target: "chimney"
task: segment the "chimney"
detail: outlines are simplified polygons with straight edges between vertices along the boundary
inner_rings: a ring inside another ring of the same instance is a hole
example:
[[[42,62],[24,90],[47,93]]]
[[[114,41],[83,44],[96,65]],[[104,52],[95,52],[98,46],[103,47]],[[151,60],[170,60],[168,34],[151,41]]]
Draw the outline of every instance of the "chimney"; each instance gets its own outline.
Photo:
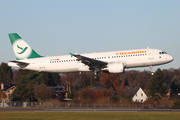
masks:
[[[2,82],[1,84],[1,88],[3,91],[4,87],[4,84]]]

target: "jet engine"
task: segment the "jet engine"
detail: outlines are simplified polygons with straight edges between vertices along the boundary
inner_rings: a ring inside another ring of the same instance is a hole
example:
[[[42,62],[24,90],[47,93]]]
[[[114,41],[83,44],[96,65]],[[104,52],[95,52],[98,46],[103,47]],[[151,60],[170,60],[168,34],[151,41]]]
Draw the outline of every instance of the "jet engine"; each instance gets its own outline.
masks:
[[[119,74],[124,72],[124,63],[117,62],[119,63],[110,63],[106,66],[108,67],[106,68],[102,71],[107,72],[114,74]],[[105,70],[106,71],[104,71],[104,70]]]

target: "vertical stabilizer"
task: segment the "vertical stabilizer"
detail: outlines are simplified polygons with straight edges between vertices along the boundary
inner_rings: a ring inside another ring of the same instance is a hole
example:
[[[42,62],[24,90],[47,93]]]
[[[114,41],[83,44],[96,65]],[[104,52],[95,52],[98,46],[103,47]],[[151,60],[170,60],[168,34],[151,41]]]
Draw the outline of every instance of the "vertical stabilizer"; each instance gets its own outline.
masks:
[[[14,52],[15,55],[17,60],[28,59],[35,58],[44,57],[42,56],[41,56],[34,51],[17,33],[11,33],[9,34],[8,34],[13,48]]]

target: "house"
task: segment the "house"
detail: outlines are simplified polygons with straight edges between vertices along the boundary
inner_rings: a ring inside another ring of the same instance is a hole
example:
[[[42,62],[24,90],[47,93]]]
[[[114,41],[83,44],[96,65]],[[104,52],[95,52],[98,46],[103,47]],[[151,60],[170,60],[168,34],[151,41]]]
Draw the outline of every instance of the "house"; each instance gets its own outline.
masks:
[[[132,100],[132,101],[137,102],[141,102],[142,103],[148,98],[146,94],[144,92],[140,87],[128,87],[124,88],[124,90],[122,92],[122,96],[124,96],[128,95]]]
[[[4,100],[7,102],[11,101],[10,100],[10,97],[13,92],[15,89],[15,85],[13,84],[5,85],[2,83],[0,87],[0,88],[6,95],[7,96]]]
[[[65,91],[64,87],[60,86],[62,87],[55,86],[57,87],[49,87],[53,89],[55,94],[56,94],[56,98],[58,98],[60,100],[71,100],[66,97],[68,97],[67,93],[69,92],[67,91]]]

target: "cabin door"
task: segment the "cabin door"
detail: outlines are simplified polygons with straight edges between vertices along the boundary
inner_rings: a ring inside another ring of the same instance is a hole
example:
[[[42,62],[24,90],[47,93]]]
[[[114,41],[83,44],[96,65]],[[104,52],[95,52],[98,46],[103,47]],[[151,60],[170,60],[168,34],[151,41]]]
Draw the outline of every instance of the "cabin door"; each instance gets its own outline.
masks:
[[[148,51],[148,55],[149,59],[154,59],[153,50],[149,49]]]
[[[45,70],[44,59],[40,59],[39,62],[39,67],[40,71]]]

